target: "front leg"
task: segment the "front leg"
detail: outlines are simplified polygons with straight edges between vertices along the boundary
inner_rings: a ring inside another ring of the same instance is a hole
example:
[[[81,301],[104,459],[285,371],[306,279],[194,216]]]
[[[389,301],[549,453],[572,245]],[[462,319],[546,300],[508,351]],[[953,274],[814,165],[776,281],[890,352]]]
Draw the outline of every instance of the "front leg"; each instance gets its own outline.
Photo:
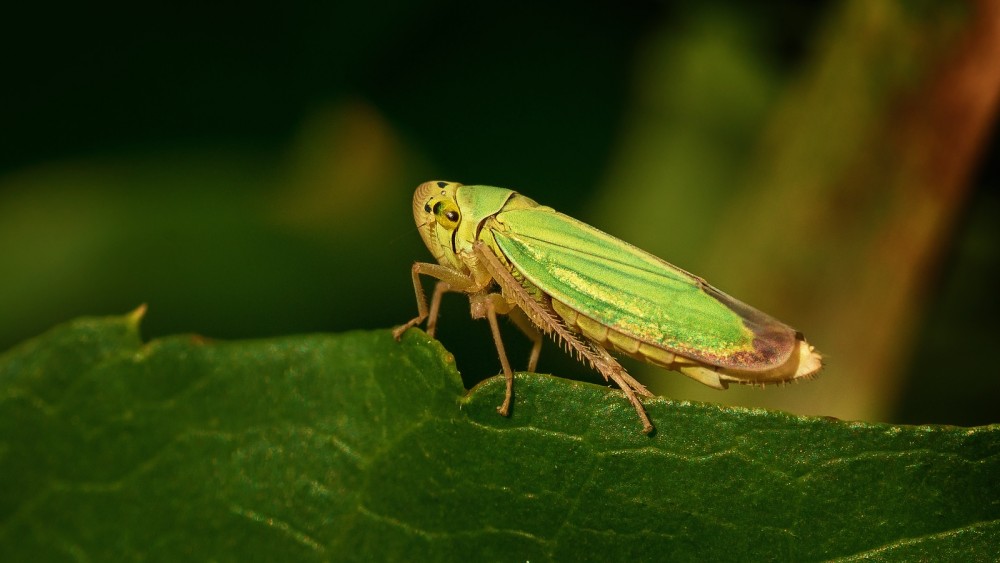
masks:
[[[473,293],[482,290],[484,286],[484,282],[478,282],[472,275],[461,272],[453,268],[437,264],[416,262],[411,269],[411,275],[418,307],[418,315],[393,331],[394,338],[398,341],[406,330],[421,323],[430,316],[428,323],[428,333],[433,336],[441,297],[445,292],[450,291]],[[439,280],[432,298],[432,303],[429,309],[424,290],[420,279],[421,275],[429,276]]]
[[[444,293],[452,290],[451,286],[446,282],[439,280],[435,286],[435,290],[432,296],[426,331],[429,336],[433,338],[436,330],[436,324],[439,314],[441,300]]]

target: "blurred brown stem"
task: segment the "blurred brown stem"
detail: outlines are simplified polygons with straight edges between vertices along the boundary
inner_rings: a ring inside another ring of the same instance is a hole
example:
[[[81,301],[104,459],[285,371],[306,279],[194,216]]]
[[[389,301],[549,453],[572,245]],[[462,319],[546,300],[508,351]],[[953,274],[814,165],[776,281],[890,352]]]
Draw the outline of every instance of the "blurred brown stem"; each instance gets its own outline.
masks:
[[[961,6],[947,2],[920,10],[901,4],[854,0],[833,15],[802,78],[792,87],[771,123],[746,191],[725,214],[710,270],[733,272],[734,294],[764,296],[756,304],[804,330],[830,360],[826,377],[836,378],[833,387],[816,388],[814,413],[833,412],[851,419],[885,419],[891,411],[900,385],[901,362],[906,359],[928,282],[941,257],[969,191],[969,178],[994,120],[1000,88],[1000,3],[984,0]],[[725,249],[742,248],[736,259]]]

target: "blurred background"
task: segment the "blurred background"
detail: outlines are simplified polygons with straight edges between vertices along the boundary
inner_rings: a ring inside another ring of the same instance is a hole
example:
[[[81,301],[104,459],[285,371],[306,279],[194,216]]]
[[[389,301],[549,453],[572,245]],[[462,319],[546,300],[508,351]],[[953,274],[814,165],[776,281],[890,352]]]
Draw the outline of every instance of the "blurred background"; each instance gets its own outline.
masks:
[[[992,2],[777,1],[754,7],[732,1],[532,2],[476,3],[430,0],[347,5],[121,3],[107,6],[26,4],[5,8],[0,123],[0,351],[79,315],[123,314],[146,302],[145,338],[192,332],[223,340],[392,327],[415,315],[409,264],[430,259],[413,226],[409,204],[414,186],[432,178],[510,187],[648,250],[802,330],[827,357],[828,367],[815,381],[772,389],[711,390],[682,376],[629,362],[626,367],[661,395],[861,420],[972,425],[999,421],[1000,369],[992,353],[1000,340],[997,282],[1000,271],[1000,160],[994,123],[1000,80],[1000,8]],[[486,323],[471,321],[464,296],[446,298],[439,335],[470,385],[500,370]],[[596,376],[549,344],[538,371],[597,382]],[[509,325],[508,348],[516,368],[527,359],[528,343]]]

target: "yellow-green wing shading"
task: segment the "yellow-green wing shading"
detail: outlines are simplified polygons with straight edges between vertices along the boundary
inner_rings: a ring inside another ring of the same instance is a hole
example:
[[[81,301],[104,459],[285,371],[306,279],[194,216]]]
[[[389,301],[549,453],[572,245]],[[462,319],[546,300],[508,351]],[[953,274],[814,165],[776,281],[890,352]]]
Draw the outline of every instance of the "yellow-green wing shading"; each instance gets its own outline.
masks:
[[[498,246],[515,268],[541,290],[579,312],[633,338],[709,364],[731,369],[764,370],[783,364],[789,357],[796,343],[796,331],[779,321],[719,291],[698,278],[648,253],[577,220],[546,208],[505,210],[497,215],[492,231]]]

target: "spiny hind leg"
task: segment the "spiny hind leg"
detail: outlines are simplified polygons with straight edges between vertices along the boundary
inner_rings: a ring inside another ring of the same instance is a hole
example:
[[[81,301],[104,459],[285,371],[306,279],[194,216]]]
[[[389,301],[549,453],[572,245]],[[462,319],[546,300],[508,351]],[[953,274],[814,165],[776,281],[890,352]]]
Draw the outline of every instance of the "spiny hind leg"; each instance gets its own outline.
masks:
[[[614,381],[621,389],[636,411],[643,425],[643,433],[648,434],[655,430],[638,395],[653,396],[644,386],[627,373],[613,356],[597,343],[592,344],[601,362],[595,362],[595,368],[607,379]]]

